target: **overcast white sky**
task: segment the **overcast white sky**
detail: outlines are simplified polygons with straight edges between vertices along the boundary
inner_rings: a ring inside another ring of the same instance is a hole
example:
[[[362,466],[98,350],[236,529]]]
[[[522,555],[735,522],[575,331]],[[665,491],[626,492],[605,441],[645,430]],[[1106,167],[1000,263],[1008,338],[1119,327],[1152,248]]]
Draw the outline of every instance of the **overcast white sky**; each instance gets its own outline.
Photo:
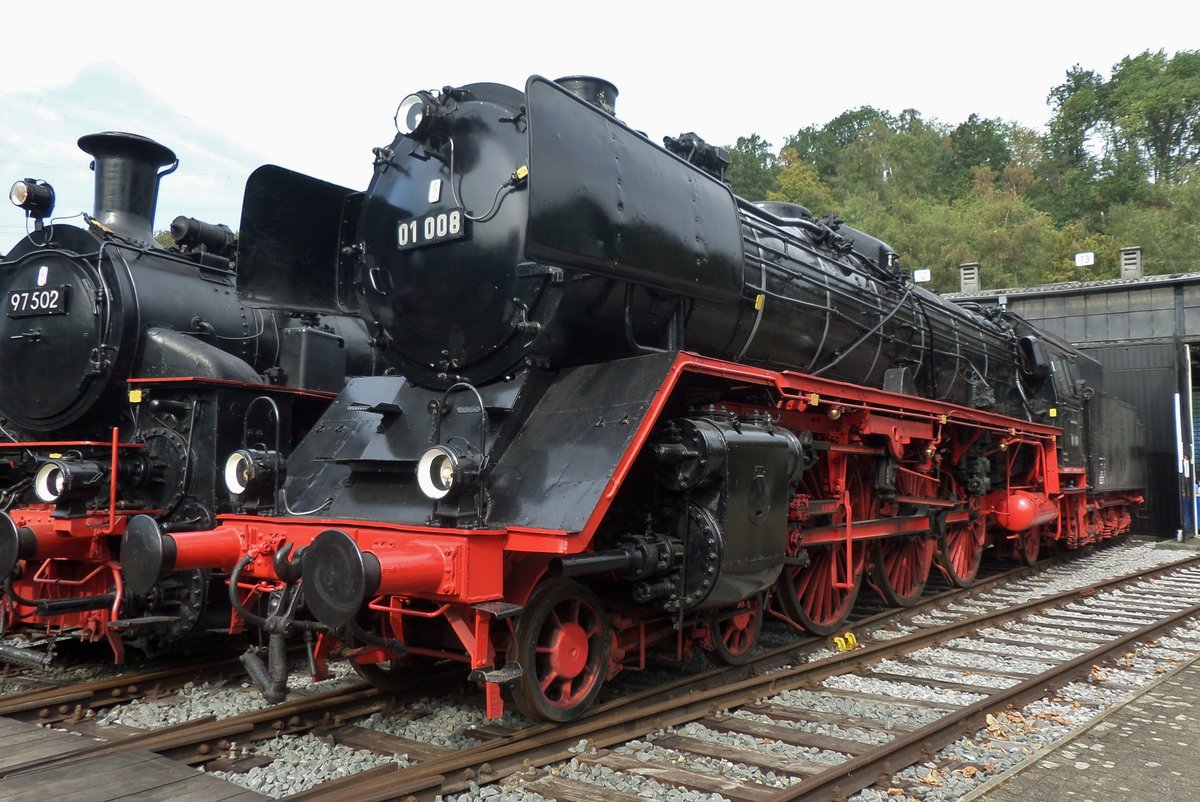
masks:
[[[908,108],[953,125],[974,113],[1042,129],[1050,114],[1044,98],[1075,63],[1107,75],[1119,59],[1148,50],[1200,49],[1200,7],[1178,0],[1114,2],[825,2],[692,3],[615,0],[594,3],[400,2],[280,3],[216,0],[179,5],[159,2],[2,3],[0,33],[9,48],[0,77],[0,97],[31,98],[27,119],[0,119],[0,151],[13,142],[61,135],[76,113],[88,121],[120,99],[100,90],[71,108],[37,110],[36,99],[70,84],[83,71],[103,63],[127,74],[158,101],[105,125],[141,133],[151,130],[168,146],[179,148],[171,131],[211,131],[210,148],[230,144],[262,162],[272,162],[355,188],[364,188],[370,176],[370,148],[390,141],[396,102],[412,91],[487,80],[521,87],[528,75],[596,74],[612,80],[620,91],[617,116],[656,139],[690,130],[719,145],[756,131],[778,148],[786,136],[807,125],[821,125],[845,110],[869,105],[896,113]],[[86,157],[74,150],[74,140],[88,128],[38,159],[39,169],[86,172]],[[7,249],[15,209],[6,207],[0,220],[0,251]],[[239,204],[243,177],[225,190]]]

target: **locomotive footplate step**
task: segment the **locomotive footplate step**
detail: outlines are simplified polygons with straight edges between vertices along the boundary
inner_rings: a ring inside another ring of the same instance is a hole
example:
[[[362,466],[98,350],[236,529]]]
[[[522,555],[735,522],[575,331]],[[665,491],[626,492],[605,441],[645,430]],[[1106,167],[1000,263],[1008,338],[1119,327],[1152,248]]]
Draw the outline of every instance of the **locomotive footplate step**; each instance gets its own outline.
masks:
[[[520,605],[499,601],[501,602],[485,602],[474,605],[473,609],[489,614],[497,620],[501,620],[516,616],[521,613],[524,608]]]
[[[17,767],[39,760],[68,756],[90,748],[99,742],[93,739],[0,717],[0,798],[8,802],[44,802],[49,799],[77,802],[98,802],[136,796],[140,800],[207,802],[250,802],[269,798],[229,783],[152,752],[141,751],[113,754],[35,769],[20,771]]]
[[[508,663],[500,669],[474,669],[469,676],[469,681],[482,681],[501,684],[512,682],[522,677],[524,672],[521,666],[517,663]]]

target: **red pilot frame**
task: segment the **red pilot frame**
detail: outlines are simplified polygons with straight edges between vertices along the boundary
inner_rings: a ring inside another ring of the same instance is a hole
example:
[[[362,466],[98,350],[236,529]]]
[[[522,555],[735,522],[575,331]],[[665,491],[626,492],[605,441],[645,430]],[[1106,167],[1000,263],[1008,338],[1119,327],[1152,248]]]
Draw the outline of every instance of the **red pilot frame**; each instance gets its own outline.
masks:
[[[0,514],[0,576],[4,576],[5,596],[0,602],[10,622],[45,623],[76,630],[85,641],[105,641],[111,646],[116,663],[124,662],[124,648],[119,625],[120,611],[125,592],[120,566],[115,557],[115,541],[122,535],[130,512],[118,507],[121,456],[141,448],[140,444],[120,442],[118,430],[113,428],[111,442],[89,441],[24,442],[0,444],[3,449],[53,449],[57,451],[92,452],[105,458],[106,469],[100,479],[106,488],[107,508],[96,514],[73,516],[60,514],[59,505],[49,503],[20,506]],[[57,482],[59,491],[67,482],[60,478]],[[62,474],[52,461],[45,464]],[[48,470],[52,482],[57,474]]]
[[[590,705],[603,681],[620,670],[644,667],[652,650],[682,656],[697,646],[733,663],[747,657],[767,614],[814,633],[831,633],[843,624],[864,584],[893,604],[913,604],[935,567],[956,585],[970,585],[989,544],[1023,559],[1035,558],[1041,540],[1113,537],[1127,529],[1136,495],[1088,497],[1085,475],[1059,467],[1058,428],[976,409],[789,372],[777,372],[679,353],[647,394],[651,398],[579,530],[511,526],[473,529],[331,518],[225,515],[213,531],[163,533],[148,516],[129,523],[121,551],[128,583],[137,592],[152,584],[159,570],[206,567],[234,573],[234,589],[242,606],[295,580],[292,563],[300,561],[304,599],[324,630],[317,656],[329,654],[338,640],[366,676],[384,685],[397,667],[424,657],[461,660],[487,688],[489,714],[501,712],[500,684],[511,682],[522,710],[542,718],[566,720]],[[803,458],[782,514],[782,554],[769,590],[716,606],[671,612],[652,605],[614,604],[576,577],[601,577],[618,584],[633,571],[631,552],[605,548],[599,537],[641,460],[680,458],[660,441],[669,406],[697,391],[741,421],[765,420],[770,432],[790,432]]]

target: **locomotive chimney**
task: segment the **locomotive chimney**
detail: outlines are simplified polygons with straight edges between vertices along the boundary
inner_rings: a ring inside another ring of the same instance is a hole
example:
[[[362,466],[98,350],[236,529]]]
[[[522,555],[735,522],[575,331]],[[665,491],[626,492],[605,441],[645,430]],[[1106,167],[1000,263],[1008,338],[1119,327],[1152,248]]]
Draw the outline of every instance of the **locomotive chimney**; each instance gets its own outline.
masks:
[[[615,115],[615,103],[618,91],[614,84],[604,79],[590,76],[567,76],[554,81],[571,93],[596,106],[611,115]]]
[[[95,192],[93,216],[102,224],[124,238],[147,243],[153,243],[153,224],[160,178],[174,170],[178,163],[175,153],[168,148],[146,137],[122,132],[107,132],[87,135],[78,140],[79,147],[93,157],[92,169],[95,173]],[[169,169],[160,173],[159,168],[171,164]]]

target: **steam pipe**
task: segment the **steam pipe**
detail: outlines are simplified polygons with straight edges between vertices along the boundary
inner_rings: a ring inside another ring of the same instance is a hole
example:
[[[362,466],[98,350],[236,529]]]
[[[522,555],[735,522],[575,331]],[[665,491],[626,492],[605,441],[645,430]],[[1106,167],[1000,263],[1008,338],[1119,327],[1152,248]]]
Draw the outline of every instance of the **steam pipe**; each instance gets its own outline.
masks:
[[[612,571],[620,571],[631,566],[636,556],[626,549],[564,556],[551,559],[548,572],[553,576],[570,578]]]

